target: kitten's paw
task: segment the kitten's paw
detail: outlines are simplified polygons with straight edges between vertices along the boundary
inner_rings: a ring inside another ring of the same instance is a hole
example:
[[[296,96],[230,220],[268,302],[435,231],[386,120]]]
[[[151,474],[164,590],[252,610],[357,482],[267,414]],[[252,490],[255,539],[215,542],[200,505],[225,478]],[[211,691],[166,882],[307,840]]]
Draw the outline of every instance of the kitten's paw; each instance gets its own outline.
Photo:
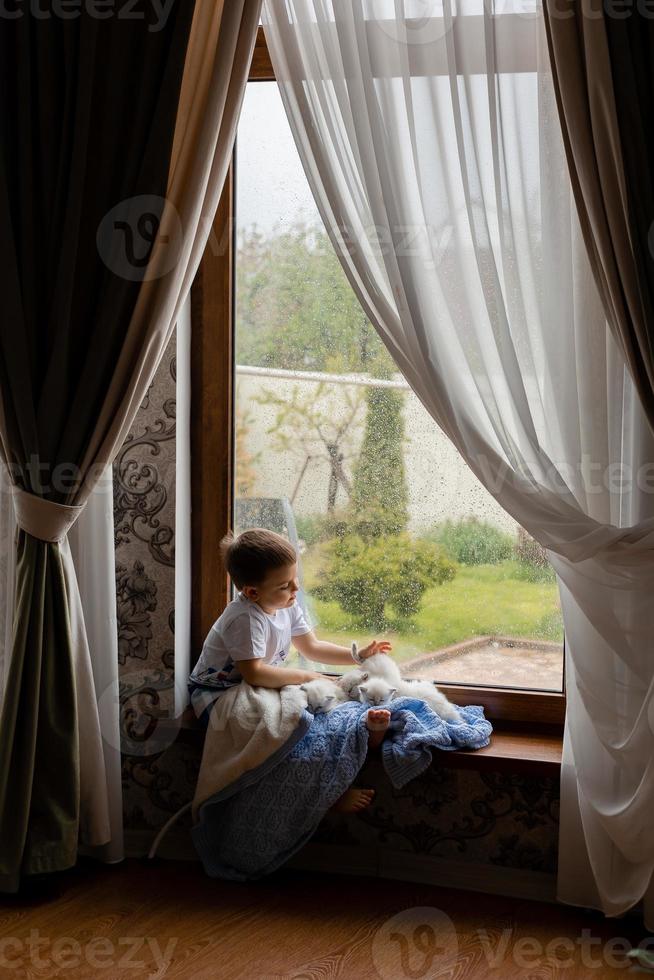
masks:
[[[369,748],[377,748],[382,742],[390,723],[391,714],[389,710],[385,709],[371,709],[367,712],[366,721],[366,725],[370,733],[368,742]]]
[[[367,714],[366,723],[369,730],[372,731],[384,730],[389,727],[391,715],[390,710],[382,708],[378,709],[370,708]]]

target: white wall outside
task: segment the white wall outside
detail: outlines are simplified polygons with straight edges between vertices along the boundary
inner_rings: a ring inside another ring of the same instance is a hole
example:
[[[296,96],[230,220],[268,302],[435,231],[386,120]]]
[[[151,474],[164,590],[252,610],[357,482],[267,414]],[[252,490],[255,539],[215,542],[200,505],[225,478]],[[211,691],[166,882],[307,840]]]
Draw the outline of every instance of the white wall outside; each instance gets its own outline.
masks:
[[[479,482],[405,382],[399,380],[393,386],[405,389],[405,462],[409,492],[409,529],[417,534],[449,518],[454,520],[473,515],[512,533],[518,526]],[[347,394],[364,393],[369,379],[355,375],[340,377],[314,373],[279,371],[237,366],[236,410],[248,413],[252,420],[247,435],[247,447],[252,455],[260,454],[253,469],[254,482],[249,495],[271,497],[292,496],[303,466],[305,455],[292,449],[274,449],[268,430],[274,427],[276,411],[273,406],[261,405],[257,400],[267,391],[274,391],[277,396],[289,401],[294,395],[308,398],[334,416],[341,415],[346,405]],[[294,513],[303,516],[326,514],[329,465],[325,459],[310,463],[293,504]],[[353,457],[345,467],[349,474],[362,438],[365,409],[363,404],[349,446]],[[346,495],[340,489],[337,503],[340,507],[347,503]],[[316,397],[321,381],[325,385],[322,398]],[[390,472],[388,477],[390,486],[394,477]]]

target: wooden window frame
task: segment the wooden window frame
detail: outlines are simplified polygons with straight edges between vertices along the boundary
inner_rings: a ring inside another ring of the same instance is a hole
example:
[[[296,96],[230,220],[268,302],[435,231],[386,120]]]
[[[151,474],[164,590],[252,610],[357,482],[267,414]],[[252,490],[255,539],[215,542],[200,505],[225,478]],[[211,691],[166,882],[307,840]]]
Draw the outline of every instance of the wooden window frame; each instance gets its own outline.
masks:
[[[234,237],[235,155],[231,163],[207,247],[191,291],[192,341],[191,372],[192,536],[192,648],[197,658],[210,627],[230,599],[228,577],[221,561],[218,545],[221,538],[232,528],[234,468]],[[521,728],[530,732],[542,731],[551,735],[562,732],[565,715],[565,678],[562,693],[447,684],[438,684],[453,702],[461,704],[482,704],[488,717],[508,729]],[[248,81],[276,81],[263,29],[259,27]]]

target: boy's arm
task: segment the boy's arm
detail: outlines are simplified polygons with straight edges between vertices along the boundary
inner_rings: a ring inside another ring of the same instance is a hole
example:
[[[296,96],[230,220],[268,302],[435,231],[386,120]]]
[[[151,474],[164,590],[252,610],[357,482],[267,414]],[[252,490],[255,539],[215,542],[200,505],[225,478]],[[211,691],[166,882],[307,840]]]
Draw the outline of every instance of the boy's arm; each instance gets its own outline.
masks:
[[[293,644],[299,652],[310,659],[329,665],[350,665],[355,666],[351,653],[351,648],[324,641],[318,640],[313,631],[292,637]],[[386,641],[378,641],[374,640],[366,647],[359,650],[359,654],[363,660],[376,653],[382,652],[387,653],[391,648],[391,644]]]
[[[300,684],[323,677],[321,673],[305,670],[274,666],[266,663],[260,658],[245,660],[235,661],[237,667],[245,681],[251,685],[279,689],[287,685]]]

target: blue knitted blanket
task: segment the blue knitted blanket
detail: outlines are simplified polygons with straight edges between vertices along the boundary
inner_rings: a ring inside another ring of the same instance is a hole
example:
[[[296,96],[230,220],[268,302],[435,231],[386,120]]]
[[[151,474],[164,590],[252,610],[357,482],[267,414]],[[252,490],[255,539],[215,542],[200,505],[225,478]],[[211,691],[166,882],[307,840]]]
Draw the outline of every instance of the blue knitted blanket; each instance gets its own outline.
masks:
[[[365,760],[368,742],[366,722],[367,706],[351,700],[329,712],[313,716],[306,711],[294,737],[269,759],[205,801],[199,808],[198,821],[190,832],[207,875],[241,881],[259,878],[277,869],[309,840],[326,812],[353,783]],[[391,726],[382,746],[383,766],[394,787],[400,788],[423,772],[431,762],[433,749],[448,751],[483,747],[489,743],[492,728],[479,705],[460,708],[463,723],[445,722],[421,700],[403,697],[390,702]]]

